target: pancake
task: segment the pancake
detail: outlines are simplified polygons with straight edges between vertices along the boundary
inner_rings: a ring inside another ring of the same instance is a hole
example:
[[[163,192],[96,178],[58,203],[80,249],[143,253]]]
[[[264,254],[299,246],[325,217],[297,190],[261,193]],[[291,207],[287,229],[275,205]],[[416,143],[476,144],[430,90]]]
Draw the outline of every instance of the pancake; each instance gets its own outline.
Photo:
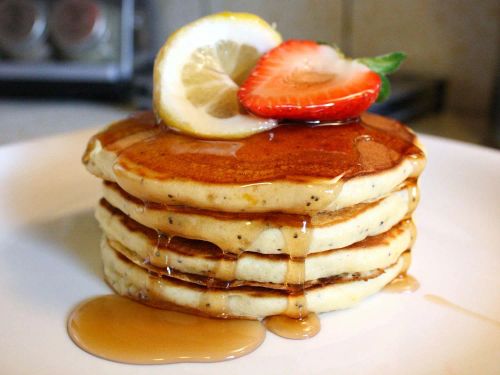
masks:
[[[214,317],[240,317],[257,319],[272,315],[289,315],[290,303],[296,303],[296,297],[288,292],[258,287],[212,288],[154,273],[135,264],[114,250],[110,242],[104,238],[101,247],[105,278],[110,285],[118,294],[127,296],[143,303],[162,308],[177,308]],[[364,298],[377,292],[405,270],[409,263],[410,253],[406,252],[392,265],[384,269],[379,269],[363,273],[347,274],[331,279],[324,280],[303,290],[303,302],[306,306],[299,306],[307,312],[323,312],[346,308],[354,305]]]
[[[425,163],[425,157],[413,132],[398,122],[371,114],[364,114],[360,120],[338,126],[310,126],[302,124],[287,125],[237,141],[201,140],[167,130],[165,126],[157,126],[153,113],[142,113],[113,124],[90,140],[82,161],[91,173],[106,180],[116,182],[129,193],[143,200],[174,205],[184,205],[208,210],[232,212],[267,212],[276,211],[300,214],[337,210],[387,195],[407,179],[419,177]]]
[[[104,183],[104,198],[112,205],[144,226],[175,236],[211,242],[226,252],[238,254],[244,251],[250,251],[265,254],[289,254],[295,257],[304,257],[308,254],[345,247],[371,236],[385,232],[411,214],[418,200],[418,187],[410,182],[399,187],[399,189],[374,202],[365,203],[333,212],[323,212],[311,216],[274,213],[261,214],[255,213],[234,214],[209,211],[185,207],[145,203],[122,190],[116,184]]]
[[[279,314],[297,318],[312,312],[325,312],[349,307],[379,290],[408,268],[416,232],[411,216],[419,200],[418,178],[425,164],[425,156],[413,132],[396,121],[370,114],[336,125],[287,124],[240,140],[203,140],[180,134],[157,122],[152,112],[144,112],[113,124],[91,139],[82,159],[89,171],[104,180],[103,197],[96,210],[96,217],[103,231],[101,247],[106,280],[117,293],[156,307],[177,309],[215,317],[260,318]]]
[[[122,249],[128,250],[123,254],[140,266],[150,264],[163,272],[174,271],[230,281],[236,280],[246,282],[284,284],[287,276],[289,257],[285,255],[264,255],[252,252],[244,252],[238,257],[226,254],[219,248],[209,242],[190,240],[179,237],[170,238],[138,223],[102,199],[96,210],[96,217],[107,238],[120,244]],[[400,255],[411,247],[413,241],[415,228],[411,220],[405,220],[388,231],[341,249],[324,251],[312,254],[305,259],[305,282],[346,273],[366,272],[375,269],[388,267],[396,262]]]

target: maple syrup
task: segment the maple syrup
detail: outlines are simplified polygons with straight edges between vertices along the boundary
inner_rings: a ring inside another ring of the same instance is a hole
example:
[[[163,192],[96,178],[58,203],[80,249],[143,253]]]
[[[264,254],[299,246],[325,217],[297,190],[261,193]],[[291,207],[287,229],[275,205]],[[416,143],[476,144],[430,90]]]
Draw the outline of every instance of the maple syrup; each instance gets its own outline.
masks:
[[[313,126],[309,124],[284,124],[277,128],[236,141],[198,139],[175,132],[164,126],[157,126],[153,113],[138,114],[116,123],[103,132],[95,136],[104,146],[124,137],[129,132],[133,134],[152,130],[152,135],[121,150],[118,162],[122,168],[133,170],[144,176],[150,175],[161,180],[170,178],[185,179],[210,183],[246,184],[279,180],[300,181],[322,178],[329,179],[342,175],[344,180],[357,176],[389,169],[397,165],[405,157],[423,157],[422,151],[414,144],[415,136],[411,131],[397,122],[367,113],[359,119],[340,126]]]
[[[320,321],[317,315],[313,313],[309,313],[308,315],[298,319],[296,319],[281,315],[271,316],[264,319],[264,324],[268,330],[282,337],[293,339],[306,339],[314,337],[320,330]]]
[[[451,309],[456,312],[463,314],[471,318],[477,319],[495,326],[500,329],[500,321],[494,319],[479,313],[470,310],[456,304],[440,296],[431,294],[424,295],[425,300],[438,305]]]
[[[236,141],[198,139],[177,133],[156,122],[153,114],[145,112],[116,123],[94,137],[106,149],[118,155],[114,163],[114,172],[128,171],[137,176],[159,180],[182,180],[216,184],[231,184],[251,189],[255,185],[284,181],[309,185],[310,197],[289,212],[319,212],[332,204],[340,193],[346,180],[391,169],[409,157],[415,164],[424,159],[423,153],[415,144],[415,135],[400,123],[369,114],[339,126],[314,126],[310,124],[284,124],[277,128]],[[211,319],[170,310],[159,310],[116,296],[104,296],[83,303],[71,314],[68,325],[70,335],[77,345],[94,354],[112,360],[129,363],[209,362],[235,358],[250,352],[260,345],[265,335],[264,327],[260,321]],[[287,271],[284,284],[288,297],[288,303],[283,315],[269,317],[263,322],[269,330],[283,337],[298,339],[313,337],[320,329],[318,317],[308,311],[305,294],[305,260],[311,239],[311,228],[328,222],[327,214],[317,215],[270,213],[226,213],[186,207],[189,202],[175,202],[175,197],[169,197],[173,214],[163,229],[168,235],[158,232],[154,254],[161,254],[160,250],[181,243],[175,236],[184,234],[175,226],[182,225],[182,214],[211,216],[220,220],[245,220],[250,224],[233,238],[221,238],[217,245],[221,248],[215,256],[211,244],[201,246],[201,251],[220,260],[212,274],[202,276],[190,275],[190,282],[206,286],[196,311],[223,318],[227,317],[229,299],[227,289],[234,286],[236,261],[243,251],[272,223],[278,224],[286,245],[280,251],[288,256]],[[160,292],[160,279],[165,275],[173,282],[182,282],[170,258],[160,259],[149,256],[141,266],[150,272],[150,299]],[[130,201],[139,203],[139,214],[148,215],[153,210],[162,209],[162,204],[143,201],[107,182]],[[415,181],[409,191],[411,212],[419,200]],[[112,244],[128,262],[134,257],[117,244]],[[403,284],[412,284],[402,278],[386,289],[402,289]],[[265,205],[250,194],[244,196],[254,206]],[[350,215],[357,214],[369,206],[351,208]],[[87,149],[83,159],[88,163],[91,150]],[[326,277],[320,284],[332,281]]]
[[[410,275],[404,273],[396,277],[392,282],[385,286],[383,290],[390,293],[397,293],[414,292],[420,288],[420,284],[416,278]]]
[[[156,309],[116,295],[108,295],[90,299],[77,306],[70,316],[68,322],[68,332],[73,341],[84,350],[99,357],[119,362],[138,364],[155,364],[185,362],[216,362],[240,357],[254,351],[265,339],[265,328],[259,321],[253,320],[232,319],[226,320],[207,318],[176,311]]]

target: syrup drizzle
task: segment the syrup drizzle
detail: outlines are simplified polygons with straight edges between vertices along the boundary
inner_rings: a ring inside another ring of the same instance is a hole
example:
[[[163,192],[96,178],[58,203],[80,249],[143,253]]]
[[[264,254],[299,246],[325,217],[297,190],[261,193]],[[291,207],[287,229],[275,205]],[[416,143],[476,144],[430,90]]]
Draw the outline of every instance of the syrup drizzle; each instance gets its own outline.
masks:
[[[406,182],[406,184],[409,188],[408,193],[409,205],[408,214],[408,218],[410,218],[412,213],[414,212],[419,202],[420,198],[420,193],[416,179],[408,179],[410,180]]]
[[[281,229],[285,241],[286,251],[289,255],[289,259],[287,263],[287,271],[284,284],[288,287],[294,286],[293,292],[289,293],[288,298],[287,308],[284,314],[289,317],[300,319],[308,315],[307,302],[304,289],[305,285],[305,259],[308,253],[312,235],[309,225],[311,220],[303,220],[301,228],[285,227]]]
[[[156,267],[157,272],[172,276],[172,270],[205,277],[211,275],[222,281],[240,280],[251,281],[241,274],[237,274],[232,278],[223,279],[222,277],[217,277],[218,262],[222,260],[226,263],[234,261],[235,265],[230,267],[244,272],[238,264],[240,257],[230,253],[224,252],[216,246],[208,242],[190,240],[180,237],[170,237],[138,223],[102,199],[100,203],[100,207],[96,212],[100,222],[105,223],[110,229],[108,238],[123,242],[124,247],[131,249],[135,255],[131,259],[134,263],[139,264],[145,259],[149,259],[152,266]],[[411,242],[407,248],[411,248],[415,237],[415,227],[410,220],[404,220],[389,231],[376,236],[371,236],[348,247],[355,247],[364,248],[386,243],[389,234],[390,238],[400,235],[402,231],[409,229]],[[281,263],[287,261],[282,254],[277,256],[266,256],[272,263]],[[246,252],[241,255],[241,258],[258,258],[262,256],[256,253]],[[189,262],[195,260],[200,261],[202,265],[194,265]],[[280,283],[284,283],[284,274],[281,274]],[[135,236],[123,236],[129,231]],[[265,279],[256,282],[265,282],[266,278]],[[131,242],[134,237],[135,241]]]
[[[448,308],[472,318],[477,319],[495,326],[496,328],[500,328],[500,322],[492,318],[488,317],[484,315],[470,310],[456,304],[440,296],[431,294],[424,295],[425,300],[444,307]]]
[[[289,215],[279,214],[274,217],[281,226],[277,228],[281,231],[284,241],[284,246],[278,250],[289,255],[284,283],[289,292],[287,307],[282,313],[287,316],[300,319],[308,314],[307,301],[304,290],[305,286],[305,259],[309,251],[311,240],[311,217],[304,215]],[[212,315],[223,317],[227,315],[228,308],[227,304],[229,300],[225,294],[218,291],[221,287],[220,281],[227,281],[229,286],[235,280],[236,266],[236,261],[243,252],[266,230],[272,225],[276,228],[276,222],[266,220],[267,216],[259,214],[230,214],[212,213],[206,215],[213,215],[225,217],[247,218],[246,225],[239,228],[236,239],[245,243],[244,247],[239,247],[235,252],[233,241],[225,236],[221,236],[223,255],[217,262],[216,268],[206,283],[207,290],[200,302],[200,310],[207,311]],[[409,196],[408,200],[409,210],[414,209],[418,192],[415,182],[410,181],[407,185]],[[150,216],[150,210],[163,207],[156,203],[146,202],[139,205],[145,209],[138,211],[145,215]],[[174,226],[180,219],[173,214],[169,214],[169,220],[159,224],[163,226],[168,224]],[[168,275],[176,265],[169,264],[167,260]],[[163,227],[172,235],[179,234],[173,230]],[[221,245],[219,241],[210,238],[211,242]],[[314,221],[322,221],[315,217]],[[186,236],[185,232],[179,235]],[[231,254],[232,259],[227,255]],[[185,227],[190,227],[186,223]],[[163,238],[160,234],[158,238]]]
[[[363,203],[333,212],[321,212],[312,216],[306,215],[275,213],[226,213],[147,202],[145,210],[137,209],[137,206],[144,206],[143,202],[132,196],[113,183],[105,183],[105,198],[109,203],[130,214],[133,219],[146,226],[160,230],[170,235],[207,241],[216,245],[226,252],[233,254],[240,254],[244,251],[254,251],[259,252],[259,247],[255,245],[255,241],[266,231],[270,229],[281,231],[283,241],[276,242],[273,247],[267,246],[265,254],[288,254],[293,251],[292,257],[303,257],[300,250],[294,251],[293,247],[301,242],[305,243],[309,239],[311,227],[319,227],[333,225],[351,219],[378,204],[378,201]],[[419,192],[415,182],[410,181],[397,188],[408,191],[409,196],[407,214],[407,218],[412,217],[410,212],[414,207],[414,201],[410,198]]]
[[[162,253],[161,249],[168,248],[172,240],[172,236],[171,236],[160,231],[157,231],[157,238],[156,243],[153,250],[153,255],[149,254],[149,263],[155,266],[163,268],[165,273],[169,275],[171,274],[172,260],[170,256],[166,255],[161,260]]]

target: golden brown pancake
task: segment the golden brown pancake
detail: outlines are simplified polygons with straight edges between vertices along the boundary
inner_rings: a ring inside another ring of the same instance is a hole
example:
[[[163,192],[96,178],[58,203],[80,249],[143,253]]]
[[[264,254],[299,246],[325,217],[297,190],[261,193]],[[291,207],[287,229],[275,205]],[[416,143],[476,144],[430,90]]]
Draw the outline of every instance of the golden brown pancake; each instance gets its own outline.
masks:
[[[102,199],[96,211],[96,216],[106,237],[121,246],[115,250],[126,250],[125,256],[137,264],[147,268],[149,264],[160,273],[168,273],[175,277],[176,273],[186,273],[206,277],[212,277],[230,285],[239,285],[252,282],[252,285],[265,284],[271,288],[281,288],[286,281],[289,259],[287,255],[265,255],[253,252],[244,252],[239,256],[226,253],[216,246],[206,241],[191,240],[180,237],[170,237],[142,225],[109,204]],[[313,282],[317,279],[335,276],[345,273],[365,272],[379,268],[385,268],[395,263],[402,253],[411,248],[415,232],[414,224],[409,220],[404,220],[386,232],[373,236],[344,248],[315,253],[305,258],[305,282]]]
[[[418,178],[425,163],[425,156],[413,132],[396,121],[370,114],[339,125],[284,124],[280,127],[239,140],[201,140],[175,132],[163,124],[157,124],[152,113],[144,112],[113,124],[90,139],[83,161],[89,171],[104,180],[103,199],[95,212],[105,235],[101,246],[106,279],[118,293],[157,307],[182,309],[211,316],[259,318],[279,314],[298,318],[310,312],[323,312],[349,307],[380,289],[409,267],[411,249],[415,236],[411,215],[418,202]]]
[[[312,126],[301,124],[285,125],[238,141],[202,140],[180,134],[157,125],[152,113],[142,113],[116,123],[91,139],[83,160],[90,172],[107,180],[117,182],[124,190],[140,199],[172,205],[183,205],[210,210],[234,212],[264,212],[277,211],[301,214],[326,210],[330,211],[378,198],[390,192],[408,178],[418,177],[426,160],[413,133],[398,122],[370,114],[363,115],[361,119],[339,126]]]
[[[379,269],[363,273],[345,274],[340,277],[326,279],[305,288],[300,296],[285,290],[280,290],[251,286],[227,287],[222,288],[206,286],[195,282],[187,277],[183,280],[165,275],[157,274],[137,265],[115,250],[116,244],[103,238],[101,247],[106,280],[117,293],[156,307],[187,310],[194,313],[217,317],[240,317],[258,319],[266,316],[282,314],[296,317],[297,309],[289,307],[300,302],[298,313],[323,312],[351,307],[366,297],[377,292],[405,270],[410,260],[409,252],[404,253],[394,264],[384,270]]]
[[[192,240],[180,237],[169,237],[140,224],[109,204],[102,199],[96,211],[96,217],[108,239],[120,244],[122,249],[127,249],[126,256],[140,266],[150,265],[156,268],[156,272],[180,272],[214,278],[234,284],[245,282],[276,284],[268,286],[281,288],[280,284],[285,284],[288,269],[289,257],[285,255],[265,255],[253,252],[245,252],[238,256],[226,253],[216,246],[208,242]],[[396,262],[397,258],[405,251],[410,249],[415,235],[415,227],[410,220],[405,220],[388,231],[341,249],[324,251],[310,255],[305,260],[305,282],[346,273],[365,272],[378,268],[385,268]]]
[[[370,236],[385,232],[404,218],[410,215],[418,199],[418,190],[413,183],[407,184],[377,201],[361,204],[332,212],[317,213],[312,216],[276,213],[231,213],[210,211],[181,206],[174,206],[143,202],[120,189],[117,184],[105,183],[104,188],[104,197],[110,203],[138,222],[148,227],[173,235],[212,242],[227,252],[237,254],[246,251],[258,252],[264,254],[290,254],[296,257],[303,257],[311,253],[344,247]]]

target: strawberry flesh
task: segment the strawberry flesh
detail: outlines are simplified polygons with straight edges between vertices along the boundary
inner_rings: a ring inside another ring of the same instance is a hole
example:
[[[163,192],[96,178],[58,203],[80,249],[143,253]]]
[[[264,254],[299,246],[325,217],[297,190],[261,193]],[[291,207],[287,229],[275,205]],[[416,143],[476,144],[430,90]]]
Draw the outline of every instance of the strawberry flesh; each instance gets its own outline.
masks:
[[[354,60],[346,59],[330,46],[320,45],[313,41],[297,40],[289,40],[265,54],[259,61],[239,90],[238,97],[242,105],[250,112],[260,117],[306,121],[336,121],[356,117],[374,103],[379,93],[381,81],[379,75]]]

